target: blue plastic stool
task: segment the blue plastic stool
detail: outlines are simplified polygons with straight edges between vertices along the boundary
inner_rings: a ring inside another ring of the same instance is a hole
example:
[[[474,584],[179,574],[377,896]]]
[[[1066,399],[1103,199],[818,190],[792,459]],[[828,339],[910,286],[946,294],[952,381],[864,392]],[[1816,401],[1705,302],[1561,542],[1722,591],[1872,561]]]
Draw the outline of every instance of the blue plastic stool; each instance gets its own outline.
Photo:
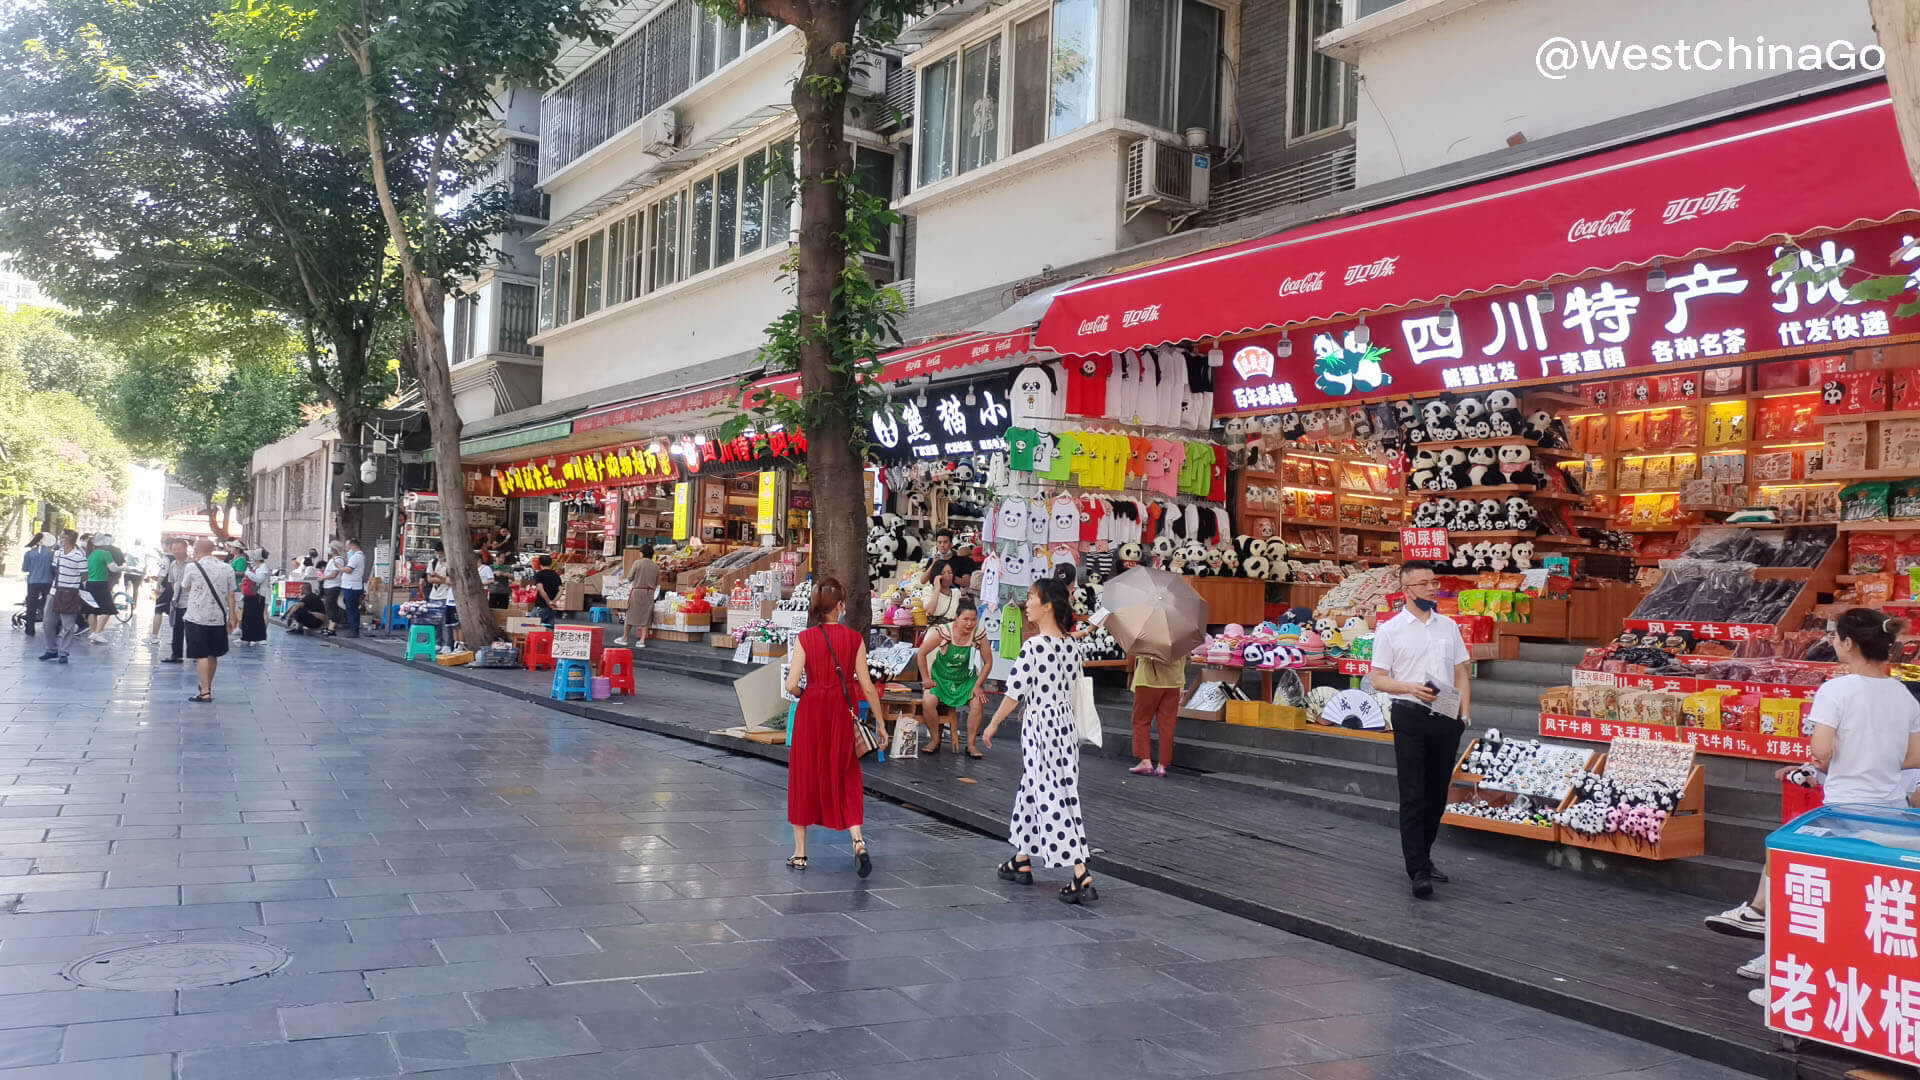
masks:
[[[401,604],[390,604],[387,608],[384,621],[386,629],[390,631],[408,628],[411,622],[401,615]]]
[[[555,661],[555,670],[550,697],[556,700],[565,700],[576,697],[586,701],[591,699],[591,672],[587,661],[575,659],[560,659]]]
[[[604,606],[594,606],[589,609],[590,621],[597,624],[602,623],[612,623],[611,609]]]
[[[428,625],[409,626],[405,658],[408,662],[423,657],[429,660],[437,659],[438,652],[438,642],[436,628]]]

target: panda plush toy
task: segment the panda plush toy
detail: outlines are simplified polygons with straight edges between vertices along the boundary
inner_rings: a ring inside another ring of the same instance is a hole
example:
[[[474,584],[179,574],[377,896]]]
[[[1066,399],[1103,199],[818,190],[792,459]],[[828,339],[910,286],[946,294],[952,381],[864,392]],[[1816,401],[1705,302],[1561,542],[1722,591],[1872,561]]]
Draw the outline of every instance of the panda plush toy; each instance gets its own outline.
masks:
[[[1417,450],[1410,464],[1409,479],[1408,483],[1411,490],[1439,491],[1439,482],[1440,476],[1438,455],[1432,450],[1424,448]]]
[[[1487,419],[1487,409],[1479,399],[1474,397],[1462,397],[1454,406],[1453,422],[1459,438],[1468,439],[1490,438],[1490,426]]]
[[[1470,474],[1466,452],[1456,447],[1449,447],[1439,452],[1438,459],[1442,477],[1442,490],[1455,490],[1459,488],[1471,486]]]
[[[1428,440],[1427,431],[1411,400],[1399,400],[1391,404],[1399,433],[1411,447]]]
[[[1434,399],[1423,403],[1421,417],[1426,436],[1425,441],[1451,441],[1458,438],[1457,428],[1454,422],[1454,410],[1448,402],[1442,399]]]
[[[1468,448],[1466,452],[1467,463],[1466,468],[1468,482],[1465,486],[1477,487],[1498,483],[1497,460],[1494,448],[1481,446]]]
[[[1523,497],[1517,495],[1508,497],[1505,504],[1504,529],[1512,531],[1535,531],[1539,524],[1536,514],[1530,502]]]
[[[1499,470],[1499,483],[1526,485],[1538,489],[1546,486],[1546,478],[1534,468],[1532,449],[1522,442],[1499,445],[1496,452]]]

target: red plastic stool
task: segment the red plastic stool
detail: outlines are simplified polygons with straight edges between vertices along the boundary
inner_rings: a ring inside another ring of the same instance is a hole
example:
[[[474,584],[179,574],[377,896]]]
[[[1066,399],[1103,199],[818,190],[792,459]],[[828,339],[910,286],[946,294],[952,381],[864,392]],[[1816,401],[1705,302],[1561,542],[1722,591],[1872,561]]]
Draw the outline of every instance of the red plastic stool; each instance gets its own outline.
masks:
[[[529,670],[547,670],[556,666],[552,650],[553,642],[553,634],[551,630],[528,631],[525,648],[522,653],[523,666]]]
[[[608,679],[613,690],[630,695],[636,693],[632,656],[630,648],[603,648],[600,659],[600,675]]]

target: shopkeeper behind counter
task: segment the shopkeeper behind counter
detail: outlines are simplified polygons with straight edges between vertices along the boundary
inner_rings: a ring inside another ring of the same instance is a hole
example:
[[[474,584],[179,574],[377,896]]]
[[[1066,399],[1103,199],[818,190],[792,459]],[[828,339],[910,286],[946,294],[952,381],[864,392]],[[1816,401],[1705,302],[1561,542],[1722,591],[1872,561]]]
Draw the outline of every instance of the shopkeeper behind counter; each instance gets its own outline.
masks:
[[[952,566],[955,586],[964,591],[973,589],[973,575],[979,569],[980,563],[969,554],[962,554],[955,544],[955,535],[951,529],[943,528],[935,534],[935,548],[929,557],[926,569],[919,578],[921,584],[931,583],[943,562]]]

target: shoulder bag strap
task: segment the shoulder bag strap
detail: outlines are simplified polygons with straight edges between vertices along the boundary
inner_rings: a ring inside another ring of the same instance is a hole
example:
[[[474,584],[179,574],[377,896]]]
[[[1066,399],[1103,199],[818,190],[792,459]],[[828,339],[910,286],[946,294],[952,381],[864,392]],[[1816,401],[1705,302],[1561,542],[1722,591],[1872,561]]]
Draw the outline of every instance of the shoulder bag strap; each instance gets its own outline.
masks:
[[[827,625],[823,624],[818,628],[826,646],[830,661],[835,670],[844,701],[850,713],[857,716],[858,712],[851,698],[847,684],[847,677],[844,670],[838,662],[836,653],[831,644],[831,636],[828,632]]]

